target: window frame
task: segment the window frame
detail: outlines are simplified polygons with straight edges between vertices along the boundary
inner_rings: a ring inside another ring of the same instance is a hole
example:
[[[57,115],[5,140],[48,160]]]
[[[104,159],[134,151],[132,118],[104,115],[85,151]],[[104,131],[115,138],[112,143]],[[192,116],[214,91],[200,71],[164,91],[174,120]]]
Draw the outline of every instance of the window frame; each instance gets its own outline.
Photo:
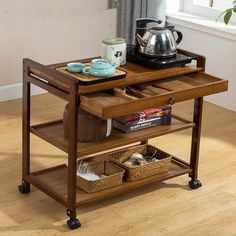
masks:
[[[183,12],[207,18],[211,20],[215,21],[223,11],[218,9],[207,7],[208,6],[197,5],[192,2],[195,0],[180,0],[180,11]],[[230,24],[235,25],[236,25],[236,13],[232,15],[230,22]],[[218,20],[221,22],[223,22],[223,16]],[[233,0],[232,1],[233,3]]]

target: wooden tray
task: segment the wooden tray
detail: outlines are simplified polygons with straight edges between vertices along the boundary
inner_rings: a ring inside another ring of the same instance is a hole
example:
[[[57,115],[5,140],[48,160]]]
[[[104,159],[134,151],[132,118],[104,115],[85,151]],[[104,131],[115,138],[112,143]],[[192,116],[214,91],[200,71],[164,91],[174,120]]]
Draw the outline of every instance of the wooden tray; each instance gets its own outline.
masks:
[[[61,66],[63,67],[57,67],[56,70],[68,75],[79,80],[80,81],[82,85],[89,85],[98,83],[105,82],[118,79],[122,79],[126,77],[127,73],[127,72],[119,68],[117,68],[114,75],[106,77],[97,77],[84,74],[82,72],[78,73],[69,72],[66,66]],[[92,63],[88,62],[83,64],[87,65],[85,66],[90,66],[90,64]]]

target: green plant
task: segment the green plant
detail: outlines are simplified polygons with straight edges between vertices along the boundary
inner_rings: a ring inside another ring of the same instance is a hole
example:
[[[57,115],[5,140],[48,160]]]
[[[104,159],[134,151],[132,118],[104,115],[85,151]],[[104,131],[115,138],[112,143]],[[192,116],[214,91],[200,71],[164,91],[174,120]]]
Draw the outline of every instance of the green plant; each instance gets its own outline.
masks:
[[[224,15],[224,22],[227,26],[229,22],[233,13],[236,13],[236,0],[234,0],[233,3],[233,7],[231,8],[229,8],[222,12],[218,17],[216,21],[218,21],[219,18]]]

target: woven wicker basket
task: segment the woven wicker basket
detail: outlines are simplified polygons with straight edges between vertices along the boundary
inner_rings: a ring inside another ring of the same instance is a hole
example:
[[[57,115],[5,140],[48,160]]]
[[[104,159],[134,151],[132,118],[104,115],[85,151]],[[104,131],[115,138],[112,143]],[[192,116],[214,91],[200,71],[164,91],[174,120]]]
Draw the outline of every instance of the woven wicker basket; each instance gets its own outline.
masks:
[[[150,145],[141,145],[125,149],[115,152],[109,154],[109,157],[111,161],[112,161],[121,167],[125,169],[125,178],[127,181],[131,181],[139,179],[144,178],[163,173],[168,172],[171,161],[172,156],[169,154],[157,148]],[[123,162],[127,160],[136,152],[144,154],[148,151],[154,152],[156,150],[163,155],[163,159],[142,165],[137,166],[133,166],[133,167],[123,164]]]
[[[83,178],[79,176],[77,176],[77,187],[81,188],[82,189],[88,193],[91,193],[99,191],[113,187],[122,184],[122,180],[124,175],[125,170],[113,163],[109,161],[101,161],[97,162],[89,163],[89,167],[94,173],[98,175],[103,175],[101,174],[107,175],[107,176],[98,180],[90,181]]]

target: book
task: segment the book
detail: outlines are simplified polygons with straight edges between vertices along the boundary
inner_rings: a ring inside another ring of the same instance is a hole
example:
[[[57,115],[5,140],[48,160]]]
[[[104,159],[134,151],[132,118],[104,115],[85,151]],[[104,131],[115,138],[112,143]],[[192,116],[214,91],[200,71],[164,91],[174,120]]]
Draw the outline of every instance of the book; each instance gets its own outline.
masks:
[[[129,123],[123,123],[116,119],[113,120],[113,127],[120,130],[121,131],[127,133],[134,131],[140,130],[142,129],[151,127],[159,125],[170,125],[171,123],[171,115],[164,115],[166,116],[161,116],[149,119],[146,119],[142,121],[140,121]]]
[[[124,124],[131,123],[153,118],[163,116],[172,114],[171,113],[171,106],[167,105],[157,108],[146,109],[146,110],[139,112],[132,113],[124,116],[115,117],[115,119],[119,121]]]

